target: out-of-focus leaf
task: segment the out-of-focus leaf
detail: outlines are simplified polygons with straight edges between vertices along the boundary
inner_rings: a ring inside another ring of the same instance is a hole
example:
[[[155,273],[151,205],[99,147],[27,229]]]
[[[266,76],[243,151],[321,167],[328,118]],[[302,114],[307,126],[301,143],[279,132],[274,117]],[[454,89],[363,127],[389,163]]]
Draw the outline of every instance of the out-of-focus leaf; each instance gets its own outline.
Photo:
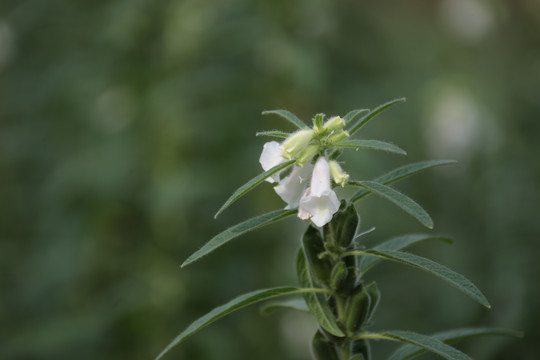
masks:
[[[276,131],[264,131],[258,132],[257,131],[256,136],[264,136],[275,137],[283,139],[287,138],[290,134],[282,131]]]
[[[349,128],[349,132],[351,136],[355,133],[362,127],[370,120],[376,116],[390,107],[398,103],[404,102],[407,100],[404,98],[400,98],[390,101],[379,106],[365,115],[361,118],[353,125]]]
[[[315,316],[321,327],[333,335],[340,337],[346,336],[345,335],[338,325],[326,300],[324,294],[310,293],[305,293],[304,297],[311,313]],[[312,288],[314,284],[313,278],[307,265],[306,257],[302,248],[300,247],[297,258],[297,272],[301,286]]]
[[[273,110],[263,111],[262,113],[263,115],[274,114],[278,115],[282,117],[290,122],[300,129],[308,129],[309,127],[295,115],[287,110],[283,110],[279,109],[280,110]]]
[[[370,109],[356,109],[348,112],[343,118],[346,124],[348,124],[353,121],[359,116],[369,113]]]
[[[239,188],[235,191],[218,211],[215,215],[215,218],[228,207],[234,202],[261,183],[265,181],[265,179],[274,174],[284,169],[293,164],[297,160],[289,160],[289,161],[279,164],[264,172],[258,175]]]
[[[433,240],[446,242],[447,243],[453,243],[453,240],[449,238],[435,235],[423,234],[410,234],[392,238],[374,247],[373,250],[391,251],[400,250],[417,243],[427,241],[433,241]],[[359,263],[359,271],[362,275],[373,266],[382,260],[374,257],[362,257]]]
[[[347,185],[360,186],[389,200],[414,217],[424,225],[429,228],[433,228],[433,221],[427,212],[417,203],[414,200],[392,188],[374,181],[349,181]]]
[[[479,289],[469,280],[462,275],[444,266],[429,259],[416,255],[404,252],[396,251],[370,250],[364,251],[355,251],[347,252],[346,255],[364,255],[373,256],[409,265],[426,271],[448,282],[479,303],[488,308],[490,308],[489,302]]]
[[[426,169],[433,167],[455,163],[457,162],[453,160],[434,160],[432,161],[425,161],[409,164],[392,170],[380,176],[373,180],[373,181],[387,185]],[[361,189],[351,198],[350,202],[353,203],[365,196],[369,195],[371,192],[366,189]]]
[[[278,296],[303,293],[317,293],[324,292],[327,290],[308,288],[284,287],[280,287],[278,288],[264,289],[251,292],[237,297],[227,303],[216,308],[192,323],[173,340],[156,358],[156,360],[161,358],[175,346],[188,337],[202,328],[222,317],[236,310],[251,304],[267,299]]]
[[[279,210],[261,215],[247,220],[231,227],[215,236],[202,247],[190,256],[181,266],[183,267],[194,262],[235,238],[245,233],[275,222],[297,213],[297,210]]]
[[[458,341],[469,338],[481,336],[498,336],[521,337],[522,333],[511,329],[488,327],[481,327],[477,328],[462,328],[444,331],[431,335],[432,337],[440,340],[445,343],[449,343]],[[397,348],[390,356],[387,360],[409,360],[425,352],[426,350],[417,346],[409,344],[405,344]]]
[[[358,336],[358,338],[369,339],[382,339],[401,342],[415,345],[439,355],[449,360],[472,360],[469,356],[436,338],[408,331],[403,331],[393,330],[379,333],[365,333]]]
[[[333,148],[343,148],[366,149],[379,150],[399,154],[406,155],[406,151],[397,146],[390,143],[385,142],[376,140],[345,140],[332,145]]]
[[[304,299],[302,298],[294,298],[294,299],[279,301],[271,302],[263,305],[260,310],[262,314],[267,315],[275,311],[283,309],[289,309],[301,311],[305,312],[309,312],[309,309]]]

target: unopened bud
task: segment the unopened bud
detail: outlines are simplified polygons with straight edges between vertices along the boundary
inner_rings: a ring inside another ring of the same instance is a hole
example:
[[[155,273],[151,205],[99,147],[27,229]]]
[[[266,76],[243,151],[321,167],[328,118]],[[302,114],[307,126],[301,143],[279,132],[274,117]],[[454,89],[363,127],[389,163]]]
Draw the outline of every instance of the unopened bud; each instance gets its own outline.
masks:
[[[321,114],[316,114],[314,118],[313,119],[314,126],[313,129],[318,133],[316,134],[321,134],[323,131],[324,114],[320,113]]]
[[[317,145],[310,145],[305,148],[305,149],[301,151],[297,157],[296,161],[296,165],[300,167],[301,167],[307,163],[312,160],[313,157],[317,154],[319,150],[319,146]]]
[[[328,133],[330,133],[336,130],[341,129],[344,125],[345,127],[345,122],[341,117],[337,116],[330,118],[323,126],[323,130]]]
[[[339,184],[343,187],[347,182],[349,178],[349,175],[345,172],[342,169],[338,162],[332,159],[329,163],[330,168],[330,172],[335,183]]]
[[[300,130],[290,135],[283,143],[281,147],[283,151],[283,158],[290,159],[299,152],[305,147],[307,146],[312,139],[314,135],[314,131],[311,129],[304,130]]]
[[[330,136],[328,139],[330,143],[336,143],[350,136],[348,132],[343,130],[339,130]]]

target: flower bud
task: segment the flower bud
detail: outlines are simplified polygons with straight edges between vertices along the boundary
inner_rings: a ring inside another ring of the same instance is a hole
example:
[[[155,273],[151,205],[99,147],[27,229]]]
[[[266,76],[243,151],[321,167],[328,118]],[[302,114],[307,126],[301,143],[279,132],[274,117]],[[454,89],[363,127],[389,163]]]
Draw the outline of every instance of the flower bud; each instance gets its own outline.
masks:
[[[318,133],[316,134],[321,134],[323,131],[324,114],[320,113],[321,114],[316,114],[314,118],[313,119],[314,126],[313,129]]]
[[[336,132],[330,136],[329,137],[328,139],[330,143],[336,143],[350,136],[350,135],[347,131],[341,130],[337,132]]]
[[[281,147],[283,151],[283,157],[287,159],[293,159],[291,158],[303,149],[303,148],[307,146],[312,139],[314,135],[314,131],[311,129],[307,129],[305,130],[300,130],[290,135],[283,143]]]
[[[312,160],[313,157],[317,154],[319,150],[319,146],[317,145],[310,145],[305,148],[305,149],[301,151],[297,157],[296,165],[300,167],[301,167],[307,163]]]
[[[341,129],[344,125],[345,127],[345,122],[341,117],[337,116],[330,118],[323,126],[323,130],[328,133],[330,133],[336,130]]]
[[[342,169],[338,162],[334,160],[329,161],[330,172],[335,183],[339,184],[343,187],[347,182],[349,178],[349,175],[345,172]]]

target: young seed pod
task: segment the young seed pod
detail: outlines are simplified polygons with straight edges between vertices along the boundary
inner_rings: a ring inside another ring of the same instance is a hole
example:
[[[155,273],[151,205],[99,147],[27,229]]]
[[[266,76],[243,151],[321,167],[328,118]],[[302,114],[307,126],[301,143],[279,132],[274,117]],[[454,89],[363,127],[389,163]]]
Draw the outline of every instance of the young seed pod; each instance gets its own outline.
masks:
[[[331,263],[327,257],[320,258],[319,255],[325,251],[323,241],[319,230],[313,226],[309,226],[303,236],[302,240],[305,256],[314,277],[320,284],[328,285],[330,280],[330,276],[332,269]]]
[[[360,285],[355,288],[351,299],[347,307],[346,324],[346,329],[351,332],[355,332],[361,329],[362,326],[366,319],[368,318],[370,306],[370,299],[369,295],[364,286]]]
[[[352,204],[346,207],[344,203],[342,203],[338,212],[333,217],[332,221],[323,227],[325,241],[333,243],[344,248],[348,247],[354,238],[359,222],[359,218],[353,205]]]
[[[370,345],[368,341],[368,340],[363,339],[359,339],[352,342],[350,346],[351,354],[350,360],[354,359],[355,360],[359,359],[370,360],[371,358],[371,352]],[[358,358],[354,358],[354,356],[363,356]]]
[[[331,342],[329,342],[319,330],[313,337],[312,344],[312,348],[313,358],[316,360],[339,360],[335,345]]]
[[[380,297],[380,292],[377,286],[377,284],[373,281],[368,285],[366,286],[366,290],[370,298],[370,303],[368,312],[368,316],[365,321],[368,322],[372,317],[379,303]]]
[[[341,261],[336,264],[332,270],[330,278],[330,285],[331,289],[332,289],[339,292],[344,287],[346,278],[348,273],[346,264],[342,261]]]

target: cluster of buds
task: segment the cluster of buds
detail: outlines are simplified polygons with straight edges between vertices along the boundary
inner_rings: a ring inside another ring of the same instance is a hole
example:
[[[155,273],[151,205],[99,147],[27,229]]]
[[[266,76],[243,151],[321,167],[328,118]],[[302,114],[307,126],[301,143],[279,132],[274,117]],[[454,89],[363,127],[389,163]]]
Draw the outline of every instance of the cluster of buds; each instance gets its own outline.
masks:
[[[344,186],[349,179],[349,175],[343,171],[338,162],[334,160],[328,160],[325,153],[327,148],[348,137],[349,133],[342,129],[346,122],[339,116],[333,117],[324,123],[324,114],[315,115],[313,128],[300,130],[288,136],[281,144],[275,141],[265,143],[259,161],[265,171],[288,160],[294,159],[296,161],[289,175],[282,177],[282,172],[277,173],[266,179],[269,182],[278,184],[273,188],[276,192],[287,204],[286,209],[298,208],[298,218],[310,221],[317,226],[321,227],[328,223],[339,209],[340,203],[336,194],[332,189],[330,177],[339,185]]]

